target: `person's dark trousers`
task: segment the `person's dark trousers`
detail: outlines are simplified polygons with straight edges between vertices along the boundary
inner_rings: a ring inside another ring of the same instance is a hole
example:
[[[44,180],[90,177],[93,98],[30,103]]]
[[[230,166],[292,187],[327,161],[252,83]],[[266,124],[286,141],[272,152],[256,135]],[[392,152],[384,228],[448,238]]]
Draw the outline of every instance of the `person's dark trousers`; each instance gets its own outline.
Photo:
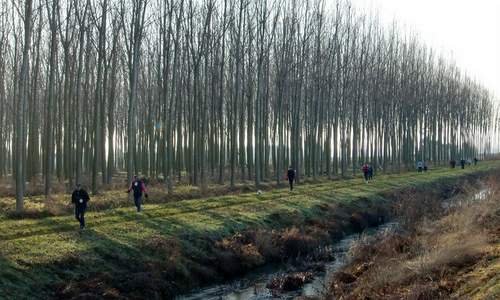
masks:
[[[369,176],[368,172],[364,172],[364,177],[365,181],[368,181],[369,177]]]
[[[140,212],[141,210],[141,208],[142,196],[134,196],[134,202],[137,209],[137,212]]]
[[[293,179],[289,179],[290,190],[293,190],[293,182],[294,180]]]
[[[82,230],[85,226],[85,209],[87,208],[80,206],[75,206],[75,218],[79,221],[80,225],[80,227]]]

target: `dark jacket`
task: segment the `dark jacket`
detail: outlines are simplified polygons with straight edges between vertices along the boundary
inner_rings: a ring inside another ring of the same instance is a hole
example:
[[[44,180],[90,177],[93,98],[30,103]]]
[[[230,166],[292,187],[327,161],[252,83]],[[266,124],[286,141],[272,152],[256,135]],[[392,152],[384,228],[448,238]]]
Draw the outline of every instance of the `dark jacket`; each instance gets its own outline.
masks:
[[[134,180],[129,187],[128,192],[133,191],[133,194],[135,198],[141,197],[143,193],[146,194],[147,194],[147,190],[144,183],[140,180]]]
[[[288,169],[287,173],[287,177],[289,181],[293,181],[295,178],[295,170],[291,169]]]
[[[88,194],[84,189],[79,189],[81,190],[75,190],[72,194],[72,203],[79,207],[85,207],[87,206],[87,202],[91,199],[90,198]]]

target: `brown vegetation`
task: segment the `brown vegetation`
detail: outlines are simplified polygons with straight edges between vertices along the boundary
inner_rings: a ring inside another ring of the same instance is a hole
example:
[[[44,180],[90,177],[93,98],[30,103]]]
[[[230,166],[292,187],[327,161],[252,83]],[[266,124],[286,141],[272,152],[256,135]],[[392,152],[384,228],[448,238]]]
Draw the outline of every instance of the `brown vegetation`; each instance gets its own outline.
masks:
[[[464,282],[461,278],[473,272],[487,260],[498,259],[500,246],[499,242],[500,230],[500,187],[494,184],[489,196],[483,201],[467,201],[462,197],[453,200],[453,205],[445,205],[437,198],[430,198],[425,195],[405,198],[395,209],[401,213],[402,229],[395,232],[386,232],[376,236],[363,239],[352,250],[352,262],[345,268],[334,275],[328,298],[345,299],[437,299],[468,296],[457,294]]]

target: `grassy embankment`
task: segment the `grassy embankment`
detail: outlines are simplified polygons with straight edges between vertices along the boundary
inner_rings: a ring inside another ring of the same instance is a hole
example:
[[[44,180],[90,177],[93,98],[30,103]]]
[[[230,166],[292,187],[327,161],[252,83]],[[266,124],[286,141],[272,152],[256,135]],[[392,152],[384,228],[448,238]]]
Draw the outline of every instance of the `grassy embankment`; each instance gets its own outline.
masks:
[[[439,198],[425,197],[406,197],[401,206],[405,208],[399,212],[402,229],[395,232],[384,232],[376,236],[367,237],[356,244],[352,250],[352,262],[334,275],[330,290],[331,294],[325,299],[479,299],[500,299],[500,193],[499,174],[493,174],[487,182],[487,186],[490,191],[484,199],[471,197],[470,195],[460,195],[451,200],[453,205],[449,207],[442,206]]]
[[[216,242],[248,229],[281,229],[293,226],[300,226],[311,220],[327,217],[324,212],[333,205],[342,205],[361,210],[374,203],[387,201],[381,195],[397,190],[419,186],[425,186],[475,173],[485,172],[500,168],[500,160],[464,170],[437,169],[426,174],[408,173],[379,176],[373,183],[366,184],[360,179],[328,182],[298,186],[291,194],[287,189],[277,189],[258,196],[253,193],[206,198],[159,204],[146,205],[144,213],[137,214],[129,207],[93,212],[87,214],[88,230],[83,233],[78,233],[76,221],[70,215],[16,220],[4,215],[0,220],[0,294],[3,298],[22,299],[60,297],[72,298],[83,293],[106,298],[135,297],[169,297],[178,291],[222,278],[266,262],[267,256],[255,252],[261,248],[244,247],[237,250],[262,256],[245,266],[231,267],[237,257],[229,246]],[[266,241],[275,245],[277,241]]]

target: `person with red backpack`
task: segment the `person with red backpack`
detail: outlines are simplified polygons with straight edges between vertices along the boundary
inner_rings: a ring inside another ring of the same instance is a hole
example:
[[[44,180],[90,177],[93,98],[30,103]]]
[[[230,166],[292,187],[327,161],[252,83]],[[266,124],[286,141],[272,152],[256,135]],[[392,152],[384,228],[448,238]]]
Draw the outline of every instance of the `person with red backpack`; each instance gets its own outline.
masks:
[[[369,177],[370,166],[366,163],[362,166],[362,168],[361,169],[364,175],[365,182],[368,183]]]
[[[145,198],[148,198],[147,190],[143,181],[139,179],[137,175],[134,175],[134,178],[128,190],[127,189],[127,193],[129,193],[133,190],[134,203],[137,209],[137,212],[141,212],[142,196],[144,192]]]

